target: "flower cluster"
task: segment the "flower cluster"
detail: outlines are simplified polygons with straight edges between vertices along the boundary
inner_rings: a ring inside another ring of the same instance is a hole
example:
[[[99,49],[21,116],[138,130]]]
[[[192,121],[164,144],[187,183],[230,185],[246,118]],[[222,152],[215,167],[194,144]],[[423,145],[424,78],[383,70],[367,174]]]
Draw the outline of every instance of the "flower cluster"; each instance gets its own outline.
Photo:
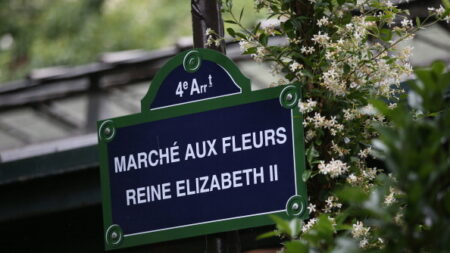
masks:
[[[439,8],[431,7],[428,8],[428,12],[429,11],[431,15],[434,15],[444,20],[446,21],[444,22],[450,23],[450,13],[448,13],[445,15],[446,12],[444,7],[441,5],[440,4]]]
[[[304,233],[311,230],[324,213],[332,220],[344,209],[332,192],[339,186],[357,187],[369,194],[376,183],[376,179],[382,170],[376,168],[369,164],[371,152],[370,142],[377,135],[373,124],[390,124],[387,120],[370,105],[370,99],[382,99],[390,102],[389,108],[394,109],[400,95],[405,92],[400,87],[401,82],[411,76],[412,68],[409,61],[413,48],[404,44],[413,39],[416,31],[440,20],[449,21],[449,13],[443,6],[427,9],[436,18],[430,23],[414,24],[408,12],[397,7],[399,1],[387,0],[345,0],[339,1],[317,0],[298,1],[302,4],[294,4],[290,1],[256,0],[255,5],[258,11],[264,8],[270,13],[270,19],[251,29],[245,28],[233,13],[231,0],[226,0],[224,9],[231,17],[230,23],[237,26],[240,31],[236,33],[232,27],[227,30],[238,41],[243,54],[249,55],[257,62],[271,62],[273,74],[283,74],[284,78],[272,85],[294,83],[301,83],[303,97],[298,104],[298,109],[303,115],[307,168],[311,175],[311,185],[319,185],[323,187],[322,191],[312,193],[318,195],[308,207],[309,212],[313,217],[301,228]],[[381,247],[385,242],[376,235],[375,228],[365,227],[361,221],[354,223],[350,218],[344,222],[352,226],[351,232],[362,248]],[[392,188],[384,198],[384,205],[391,205],[396,202],[397,193]],[[275,45],[269,45],[268,38],[275,35],[285,39],[285,42]]]
[[[367,237],[369,233],[370,229],[370,227],[364,227],[364,226],[363,222],[359,221],[357,221],[352,227],[352,236],[356,239],[360,239],[359,247],[364,248],[368,246],[368,242]]]
[[[206,46],[208,46],[215,45],[216,47],[220,46],[220,45],[223,40],[223,38],[220,38],[217,33],[213,30],[209,28],[207,28],[205,32],[205,33],[207,37]]]
[[[320,164],[318,165],[319,173],[326,175],[328,175],[332,178],[335,178],[340,176],[347,172],[349,167],[347,164],[339,160],[335,160],[333,159],[328,163],[323,162],[325,161],[320,161]]]

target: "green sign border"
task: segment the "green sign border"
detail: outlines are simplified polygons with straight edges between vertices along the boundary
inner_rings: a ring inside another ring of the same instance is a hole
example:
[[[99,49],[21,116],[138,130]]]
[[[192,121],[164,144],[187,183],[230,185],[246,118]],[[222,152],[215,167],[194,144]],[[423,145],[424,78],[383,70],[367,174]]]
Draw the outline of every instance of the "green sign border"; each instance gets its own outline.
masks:
[[[285,218],[292,217],[307,218],[308,214],[306,207],[307,203],[306,184],[302,179],[305,166],[304,136],[302,123],[303,118],[296,106],[299,98],[301,97],[299,84],[294,84],[255,91],[250,90],[250,80],[246,78],[232,61],[223,55],[215,51],[207,49],[195,49],[178,54],[162,67],[151,83],[149,90],[141,102],[141,113],[103,120],[97,122],[100,158],[100,167],[105,245],[106,250],[117,249],[189,237],[273,224],[273,220],[266,214],[216,221],[206,222],[205,223],[153,232],[144,233],[128,236],[123,235],[119,225],[112,223],[112,216],[107,143],[114,138],[116,131],[121,128],[134,125],[224,108],[277,98],[281,99],[279,104],[292,112],[292,117],[296,174],[297,196],[293,196],[286,202],[286,212],[277,212],[271,213]],[[242,93],[198,101],[157,109],[150,110],[150,106],[156,95],[163,81],[172,70],[183,64],[186,71],[195,72],[199,66],[197,60],[207,60],[215,62],[224,68],[231,76],[235,82],[241,89]],[[197,56],[201,59],[190,59]]]

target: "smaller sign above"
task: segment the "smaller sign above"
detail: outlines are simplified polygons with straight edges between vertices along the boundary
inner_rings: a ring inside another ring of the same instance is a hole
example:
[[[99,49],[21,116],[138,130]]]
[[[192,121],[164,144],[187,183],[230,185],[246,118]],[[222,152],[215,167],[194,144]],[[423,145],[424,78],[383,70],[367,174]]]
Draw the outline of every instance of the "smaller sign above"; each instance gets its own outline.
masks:
[[[149,91],[142,101],[142,109],[148,109],[152,110],[210,99],[245,93],[250,91],[250,80],[241,74],[239,70],[232,61],[225,57],[221,59],[222,64],[217,64],[217,55],[201,54],[200,49],[190,51],[176,56],[160,70],[153,81]],[[234,79],[238,76],[240,84]],[[157,91],[154,86],[158,86]]]
[[[183,60],[183,65],[177,67],[165,76],[157,95],[151,105],[150,109],[158,109],[170,106],[179,105],[211,98],[215,98],[242,93],[241,89],[236,83],[226,70],[219,65],[209,60],[200,61],[200,55],[198,51],[194,50],[186,54]]]

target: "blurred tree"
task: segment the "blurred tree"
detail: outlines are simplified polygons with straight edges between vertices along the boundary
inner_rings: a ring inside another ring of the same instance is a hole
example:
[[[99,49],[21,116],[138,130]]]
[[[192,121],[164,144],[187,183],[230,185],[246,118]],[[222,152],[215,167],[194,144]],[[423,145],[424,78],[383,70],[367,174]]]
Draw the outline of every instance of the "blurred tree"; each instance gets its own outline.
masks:
[[[0,82],[24,77],[33,68],[47,67],[54,65],[75,65],[95,61],[101,52],[134,49],[153,49],[173,45],[179,37],[192,35],[191,22],[190,1],[170,0],[161,1],[157,0],[61,0],[57,1],[45,0],[10,0],[0,2]],[[253,0],[241,0],[239,5],[249,9],[253,7]],[[246,17],[248,23],[254,22],[260,14],[254,14]]]

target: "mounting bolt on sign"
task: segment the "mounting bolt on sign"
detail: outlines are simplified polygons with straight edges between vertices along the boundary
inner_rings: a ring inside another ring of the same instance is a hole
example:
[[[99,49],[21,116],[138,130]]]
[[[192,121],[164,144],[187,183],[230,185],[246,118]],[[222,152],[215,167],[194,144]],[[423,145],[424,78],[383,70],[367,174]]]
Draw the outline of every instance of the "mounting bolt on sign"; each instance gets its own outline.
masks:
[[[280,94],[280,104],[284,107],[288,109],[292,109],[296,107],[298,104],[300,97],[300,91],[298,85],[294,84],[289,84],[284,87]]]

